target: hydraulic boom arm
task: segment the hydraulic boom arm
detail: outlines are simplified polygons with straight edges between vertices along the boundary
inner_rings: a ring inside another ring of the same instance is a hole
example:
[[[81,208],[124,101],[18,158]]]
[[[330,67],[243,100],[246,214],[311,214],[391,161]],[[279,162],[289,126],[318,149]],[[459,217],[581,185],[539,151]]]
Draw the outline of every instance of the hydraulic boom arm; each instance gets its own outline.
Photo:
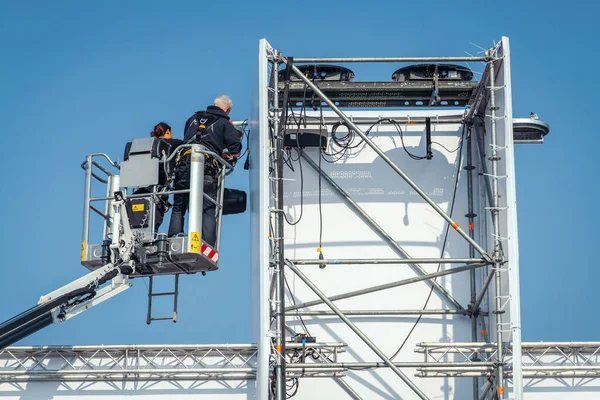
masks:
[[[113,239],[110,247],[113,261],[94,271],[40,298],[37,305],[22,313],[0,324],[0,350],[54,323],[61,323],[131,287],[128,276],[134,272],[134,262],[131,256],[134,248],[134,240],[127,215],[122,209],[124,201],[122,193],[117,192],[113,203],[115,220],[120,222],[113,231]],[[103,287],[105,283],[111,283]]]

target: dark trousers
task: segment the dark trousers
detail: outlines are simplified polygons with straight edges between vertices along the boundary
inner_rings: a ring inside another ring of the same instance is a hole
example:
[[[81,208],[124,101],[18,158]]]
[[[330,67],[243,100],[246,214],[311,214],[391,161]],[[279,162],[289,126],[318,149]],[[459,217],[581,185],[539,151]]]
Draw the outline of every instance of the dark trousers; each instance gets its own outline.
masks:
[[[169,238],[183,232],[185,214],[189,206],[189,193],[174,194],[174,201],[168,233]],[[216,240],[216,206],[208,200],[204,198],[203,205],[202,232],[202,241],[213,247],[215,246]],[[207,171],[204,177],[204,193],[214,199],[217,199],[217,188],[216,179],[212,171]],[[185,172],[178,178],[176,174],[174,185],[174,190],[180,190],[189,189],[189,172],[186,177]]]

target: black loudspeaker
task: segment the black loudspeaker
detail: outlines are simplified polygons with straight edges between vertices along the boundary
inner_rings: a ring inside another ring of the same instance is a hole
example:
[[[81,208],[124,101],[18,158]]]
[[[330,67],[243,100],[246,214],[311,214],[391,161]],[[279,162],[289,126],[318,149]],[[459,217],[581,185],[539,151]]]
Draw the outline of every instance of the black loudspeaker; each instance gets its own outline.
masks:
[[[247,196],[246,192],[240,190],[224,188],[223,205],[223,215],[226,215],[244,213],[246,210]]]

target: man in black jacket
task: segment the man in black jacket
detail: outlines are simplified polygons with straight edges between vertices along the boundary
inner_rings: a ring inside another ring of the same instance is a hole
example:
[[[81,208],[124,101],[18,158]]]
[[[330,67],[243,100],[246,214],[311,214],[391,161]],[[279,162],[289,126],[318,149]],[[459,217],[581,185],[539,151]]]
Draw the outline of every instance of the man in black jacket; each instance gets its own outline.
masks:
[[[242,148],[240,132],[231,124],[229,113],[233,107],[230,97],[222,95],[215,99],[214,105],[207,107],[206,111],[201,111],[196,113],[186,121],[186,125],[184,129],[184,142],[189,143],[198,143],[204,145],[208,150],[218,154],[223,154],[223,149],[227,149],[229,153],[224,157],[233,162],[239,157]],[[189,197],[187,193],[175,195],[168,235],[171,237],[183,232],[184,219],[189,203]],[[216,232],[215,205],[204,198],[203,209],[202,240],[214,248],[216,241]],[[218,166],[208,158],[205,163],[204,188],[204,193],[216,200],[217,195]],[[175,190],[189,189],[190,163],[189,155],[183,157],[176,172],[174,186]]]

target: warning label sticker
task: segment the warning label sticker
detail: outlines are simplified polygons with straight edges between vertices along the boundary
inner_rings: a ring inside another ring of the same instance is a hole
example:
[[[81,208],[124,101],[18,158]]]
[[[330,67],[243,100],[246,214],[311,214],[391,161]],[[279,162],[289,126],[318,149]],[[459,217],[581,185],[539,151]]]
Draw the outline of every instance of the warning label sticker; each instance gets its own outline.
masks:
[[[140,212],[144,211],[144,203],[139,203],[141,204],[133,204],[132,207],[132,211],[135,212]]]
[[[190,252],[196,252],[196,253],[200,252],[200,233],[198,232],[191,232],[190,235]]]
[[[86,247],[86,243],[84,240],[81,245],[81,261],[84,261],[85,259],[86,252],[85,251]]]

